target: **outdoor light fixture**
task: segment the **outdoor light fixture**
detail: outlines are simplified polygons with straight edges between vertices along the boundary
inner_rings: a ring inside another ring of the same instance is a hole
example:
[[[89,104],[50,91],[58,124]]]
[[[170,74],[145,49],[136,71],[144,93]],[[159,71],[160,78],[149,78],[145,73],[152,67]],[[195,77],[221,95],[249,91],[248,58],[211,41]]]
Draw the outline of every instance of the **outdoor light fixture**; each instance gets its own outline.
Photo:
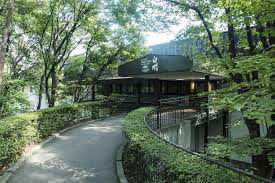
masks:
[[[211,83],[208,83],[208,91],[212,91],[212,87]]]
[[[195,82],[193,81],[191,81],[191,90],[194,91],[195,87]]]

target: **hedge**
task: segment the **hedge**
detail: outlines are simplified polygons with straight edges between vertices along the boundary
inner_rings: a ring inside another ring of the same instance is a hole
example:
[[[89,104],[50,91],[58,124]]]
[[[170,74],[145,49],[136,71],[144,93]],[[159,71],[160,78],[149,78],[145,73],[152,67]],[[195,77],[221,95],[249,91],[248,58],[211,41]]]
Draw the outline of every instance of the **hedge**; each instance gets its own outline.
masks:
[[[125,171],[129,182],[134,183],[134,182],[141,183],[145,182],[164,183],[162,182],[173,183],[177,182],[182,183],[252,183],[256,182],[248,177],[240,175],[239,174],[213,164],[210,164],[197,156],[190,154],[162,141],[148,130],[144,123],[144,117],[152,108],[140,108],[128,114],[124,120],[123,127],[123,131],[127,140],[127,144],[123,154],[123,162]]]
[[[100,103],[96,102],[86,102],[78,104],[71,105],[67,105],[55,107],[39,110],[34,112],[18,114],[18,115],[0,120],[0,171],[5,169],[17,160],[20,156],[28,144],[40,142],[54,133],[59,131],[63,129],[77,124],[82,121],[77,119],[84,119],[88,117],[95,119],[101,115],[105,115],[101,113],[107,112],[107,108],[102,107]]]

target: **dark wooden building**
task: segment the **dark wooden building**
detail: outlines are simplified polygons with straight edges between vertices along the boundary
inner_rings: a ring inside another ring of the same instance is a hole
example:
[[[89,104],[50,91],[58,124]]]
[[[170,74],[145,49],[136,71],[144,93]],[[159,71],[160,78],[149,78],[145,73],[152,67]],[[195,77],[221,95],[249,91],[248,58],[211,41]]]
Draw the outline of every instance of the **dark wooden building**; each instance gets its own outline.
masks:
[[[205,91],[205,83],[208,83],[208,90],[213,90],[220,88],[225,79],[224,77],[199,71],[193,68],[193,62],[188,56],[174,55],[149,54],[147,55],[122,65],[118,69],[118,76],[113,78],[109,78],[102,80],[101,79],[102,93],[108,96],[115,93],[120,94],[127,94],[132,102],[143,103],[154,103],[161,99],[180,96],[190,95],[194,95],[199,93]]]

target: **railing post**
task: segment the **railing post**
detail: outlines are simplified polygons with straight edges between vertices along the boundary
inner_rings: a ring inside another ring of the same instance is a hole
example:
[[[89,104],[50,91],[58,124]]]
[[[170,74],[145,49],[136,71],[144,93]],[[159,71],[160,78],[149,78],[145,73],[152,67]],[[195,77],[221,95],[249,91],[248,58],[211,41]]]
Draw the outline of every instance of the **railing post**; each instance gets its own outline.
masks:
[[[157,129],[161,128],[161,103],[162,102],[158,101],[158,105],[157,116]]]
[[[177,108],[176,106],[174,112],[175,110],[175,125],[177,122]]]

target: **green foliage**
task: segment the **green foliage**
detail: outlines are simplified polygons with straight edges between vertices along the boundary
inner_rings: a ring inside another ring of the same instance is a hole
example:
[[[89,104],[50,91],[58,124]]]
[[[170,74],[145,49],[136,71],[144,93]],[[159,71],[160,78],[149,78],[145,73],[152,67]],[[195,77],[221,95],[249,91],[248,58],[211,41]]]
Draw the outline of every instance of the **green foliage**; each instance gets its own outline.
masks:
[[[71,105],[67,105],[44,109],[33,112],[28,113],[24,113],[11,117],[0,120],[0,170],[5,168],[16,161],[20,156],[23,152],[26,145],[39,142],[56,132],[68,127],[75,125],[81,122],[80,118],[90,118],[94,119],[104,115],[108,112],[99,102],[87,102]]]
[[[244,157],[248,155],[258,155],[262,153],[265,150],[271,163],[275,162],[274,152],[272,151],[275,147],[275,143],[274,139],[262,137],[255,138],[251,139],[248,137],[242,137],[234,139],[228,139],[221,137],[219,137],[214,139],[214,143],[209,144],[208,148],[207,149],[207,153],[212,156],[220,158],[224,158],[225,156],[229,156],[233,154],[236,154],[242,156],[240,157]]]
[[[124,154],[125,163],[132,165],[126,167],[133,167],[129,171],[135,174],[136,182],[177,182],[200,183],[219,183],[223,182],[230,183],[251,183],[256,181],[244,176],[241,176],[237,173],[212,164],[210,164],[196,156],[187,153],[163,142],[148,130],[144,123],[144,117],[152,108],[141,108],[128,114],[123,123],[123,130],[128,140],[128,144]]]
[[[4,117],[10,116],[17,113],[18,112],[22,112],[27,111],[28,107],[29,107],[29,103],[26,99],[22,91],[24,90],[25,82],[18,80],[12,80],[8,78],[4,78],[0,83],[0,119]]]
[[[231,111],[238,111],[242,110],[243,117],[250,119],[257,119],[258,124],[268,124],[268,126],[274,125],[274,121],[271,120],[270,117],[275,106],[274,101],[270,100],[271,96],[274,95],[274,91],[272,91],[272,80],[269,80],[274,73],[273,69],[275,65],[274,59],[262,54],[253,56],[239,57],[236,62],[235,68],[230,69],[232,73],[239,73],[245,76],[252,72],[256,70],[258,71],[259,79],[254,81],[248,80],[238,84],[234,82],[228,82],[223,89],[214,91],[211,92],[212,97],[220,100],[213,100],[210,102],[210,106],[220,110],[223,109]],[[230,60],[224,59],[223,63],[228,63]],[[246,92],[238,92],[242,90],[246,90]]]
[[[152,0],[115,0],[111,0],[107,3],[112,7],[112,15],[121,26],[126,26],[130,23],[132,23],[139,26],[139,28],[145,31],[153,31],[155,32],[166,31],[169,29],[169,25],[173,25],[179,20],[179,16],[172,16],[178,13],[177,9],[164,3],[164,2]]]

